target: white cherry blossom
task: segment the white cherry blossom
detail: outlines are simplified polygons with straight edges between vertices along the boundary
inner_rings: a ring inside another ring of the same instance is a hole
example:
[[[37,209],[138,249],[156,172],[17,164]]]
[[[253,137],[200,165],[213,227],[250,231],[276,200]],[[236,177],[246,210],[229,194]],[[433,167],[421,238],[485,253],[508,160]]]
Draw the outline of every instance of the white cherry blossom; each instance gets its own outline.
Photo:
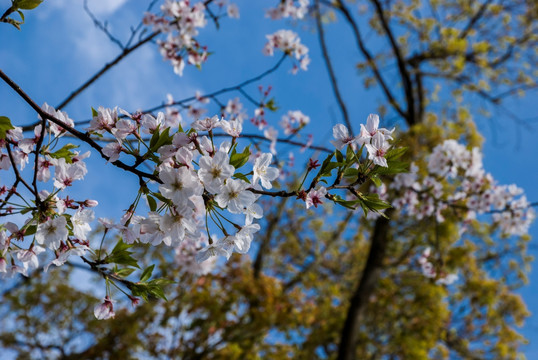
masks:
[[[58,216],[58,217],[50,219],[43,223],[41,223],[37,226],[37,230],[35,234],[35,239],[38,244],[43,245],[53,250],[58,249],[61,243],[66,241],[68,237],[68,233],[67,224],[66,218],[62,216]]]
[[[252,182],[254,186],[260,181],[262,186],[267,189],[271,189],[272,185],[271,181],[275,180],[279,175],[280,172],[278,168],[270,167],[272,160],[272,154],[268,153],[264,153],[256,159],[253,170],[254,173]]]
[[[204,187],[209,191],[213,193],[219,193],[224,181],[230,178],[234,174],[235,169],[229,162],[228,154],[219,150],[213,157],[207,156],[208,155],[202,157],[199,162],[199,168],[198,175],[200,179],[204,184]]]

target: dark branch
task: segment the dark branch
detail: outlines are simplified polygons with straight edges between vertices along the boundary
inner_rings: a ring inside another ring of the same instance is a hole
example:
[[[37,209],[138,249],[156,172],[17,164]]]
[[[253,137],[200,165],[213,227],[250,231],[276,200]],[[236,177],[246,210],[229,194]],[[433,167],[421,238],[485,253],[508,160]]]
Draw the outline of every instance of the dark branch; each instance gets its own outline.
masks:
[[[373,57],[365,45],[362,38],[357,24],[353,18],[349,10],[341,0],[337,0],[335,8],[341,12],[352,29],[359,49],[368,62],[368,65],[372,71],[377,81],[380,85],[388,101],[398,114],[407,120],[407,115],[399,105],[382,76]]]
[[[364,312],[365,306],[374,290],[379,276],[379,272],[382,266],[389,240],[389,219],[380,216],[376,221],[371,237],[371,244],[366,265],[362,272],[355,290],[352,296],[341,334],[337,360],[350,360],[354,359],[356,350],[355,345],[361,320]],[[391,217],[394,212],[389,208],[386,213],[387,217]]]
[[[109,159],[102,151],[102,147],[97,144],[91,137],[89,134],[81,132],[67,125],[55,117],[43,111],[22,89],[1,70],[0,71],[0,78],[5,82],[28,104],[39,114],[42,119],[46,119],[54,123],[67,131],[99,152],[102,157],[107,160]],[[112,164],[117,167],[135,174],[143,178],[147,178],[159,182],[161,182],[157,176],[141,171],[118,160],[112,163]]]
[[[124,49],[121,54],[116,57],[112,62],[108,63],[99,71],[93,76],[78,88],[75,90],[55,108],[58,109],[62,109],[87,88],[109,70],[117,64],[124,58],[132,52],[150,41],[157,36],[161,32],[154,32],[149,35],[141,40],[131,47]]]
[[[406,68],[404,57],[395,39],[391,29],[385,16],[381,4],[378,0],[372,0],[376,9],[376,12],[380,20],[382,27],[388,38],[397,61],[398,67],[404,88],[407,105],[406,120],[408,125],[412,125],[421,120],[416,118],[415,113],[415,105],[411,80],[410,75]]]
[[[315,11],[316,23],[318,32],[318,36],[324,60],[330,79],[333,91],[339,105],[344,121],[350,132],[353,136],[353,130],[346,106],[343,100],[342,96],[338,87],[337,81],[331,61],[326,44],[324,31],[323,26],[321,20],[320,8],[320,4],[319,0],[316,0],[315,5]]]

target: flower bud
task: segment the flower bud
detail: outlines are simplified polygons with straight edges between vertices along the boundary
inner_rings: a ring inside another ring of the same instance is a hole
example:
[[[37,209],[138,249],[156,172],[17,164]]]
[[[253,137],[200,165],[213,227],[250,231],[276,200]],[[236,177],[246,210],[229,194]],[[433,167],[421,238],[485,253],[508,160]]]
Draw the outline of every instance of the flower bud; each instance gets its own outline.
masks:
[[[98,305],[94,308],[94,313],[95,317],[99,320],[105,320],[110,318],[114,318],[115,314],[113,310],[113,306],[112,301],[109,297],[109,296],[104,297],[104,302]]]
[[[85,200],[83,204],[83,206],[88,207],[96,207],[98,204],[99,203],[95,200]]]

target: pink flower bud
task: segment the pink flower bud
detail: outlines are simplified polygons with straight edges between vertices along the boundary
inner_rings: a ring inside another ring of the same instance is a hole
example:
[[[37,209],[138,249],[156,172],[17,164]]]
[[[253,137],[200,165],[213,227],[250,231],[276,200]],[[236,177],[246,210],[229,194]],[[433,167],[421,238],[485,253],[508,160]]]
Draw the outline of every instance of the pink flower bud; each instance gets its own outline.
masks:
[[[95,200],[85,200],[83,205],[86,207],[94,207],[98,205],[98,202]]]
[[[105,320],[110,318],[114,318],[115,314],[113,310],[113,306],[112,301],[109,297],[109,296],[104,297],[104,302],[98,305],[94,308],[94,313],[95,317],[99,320]]]

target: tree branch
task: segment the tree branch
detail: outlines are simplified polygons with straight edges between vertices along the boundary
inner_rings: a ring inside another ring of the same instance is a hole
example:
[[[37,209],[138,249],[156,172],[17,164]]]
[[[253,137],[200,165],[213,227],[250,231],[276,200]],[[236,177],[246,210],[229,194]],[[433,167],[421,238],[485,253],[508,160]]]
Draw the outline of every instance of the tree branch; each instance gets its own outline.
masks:
[[[103,154],[102,149],[91,137],[89,134],[81,132],[67,125],[55,117],[43,111],[22,89],[1,70],[0,71],[0,78],[5,82],[28,104],[40,115],[42,119],[46,119],[54,123],[67,131],[99,152],[99,153],[104,159],[109,160],[107,156]],[[112,163],[112,164],[117,167],[135,174],[142,178],[147,178],[161,183],[160,179],[156,176],[139,170],[132,166],[127,165],[119,160]]]
[[[319,41],[323,56],[324,61],[329,75],[333,91],[340,108],[344,121],[350,132],[352,136],[354,134],[351,122],[349,118],[348,112],[338,87],[337,81],[331,61],[327,48],[326,44],[324,31],[323,26],[321,21],[320,6],[320,1],[316,0],[315,5],[315,15]]]
[[[337,0],[336,5],[333,6],[341,12],[352,29],[359,49],[363,55],[367,60],[368,64],[374,75],[377,81],[380,85],[388,101],[398,114],[407,120],[407,115],[398,104],[396,100],[382,76],[373,57],[366,47],[362,39],[359,28],[348,9],[345,5],[342,0]]]
[[[68,104],[88,87],[98,79],[109,70],[117,64],[124,58],[132,52],[153,39],[161,33],[157,31],[152,33],[132,46],[124,49],[114,60],[108,63],[100,70],[83,84],[75,90],[55,108],[59,110],[63,108]]]
[[[371,237],[371,244],[366,265],[362,272],[355,290],[351,299],[343,329],[341,334],[337,360],[351,360],[355,358],[355,344],[358,332],[359,325],[362,319],[365,307],[376,285],[383,262],[389,240],[389,219],[381,217],[376,220]],[[392,209],[388,209],[386,213],[387,217],[391,217],[394,212]]]
[[[265,235],[261,242],[261,244],[253,264],[253,275],[254,279],[259,278],[260,273],[263,267],[263,262],[265,254],[270,244],[270,241],[273,234],[278,225],[281,218],[287,202],[287,198],[283,198],[278,205],[275,213],[269,218],[267,223]]]
[[[378,0],[373,0],[374,5],[382,26],[388,38],[397,61],[398,67],[403,84],[407,104],[406,119],[409,126],[421,121],[420,119],[416,119],[415,110],[415,104],[412,85],[410,75],[406,68],[404,57],[400,50],[399,46],[396,41],[384,14],[381,4]]]

